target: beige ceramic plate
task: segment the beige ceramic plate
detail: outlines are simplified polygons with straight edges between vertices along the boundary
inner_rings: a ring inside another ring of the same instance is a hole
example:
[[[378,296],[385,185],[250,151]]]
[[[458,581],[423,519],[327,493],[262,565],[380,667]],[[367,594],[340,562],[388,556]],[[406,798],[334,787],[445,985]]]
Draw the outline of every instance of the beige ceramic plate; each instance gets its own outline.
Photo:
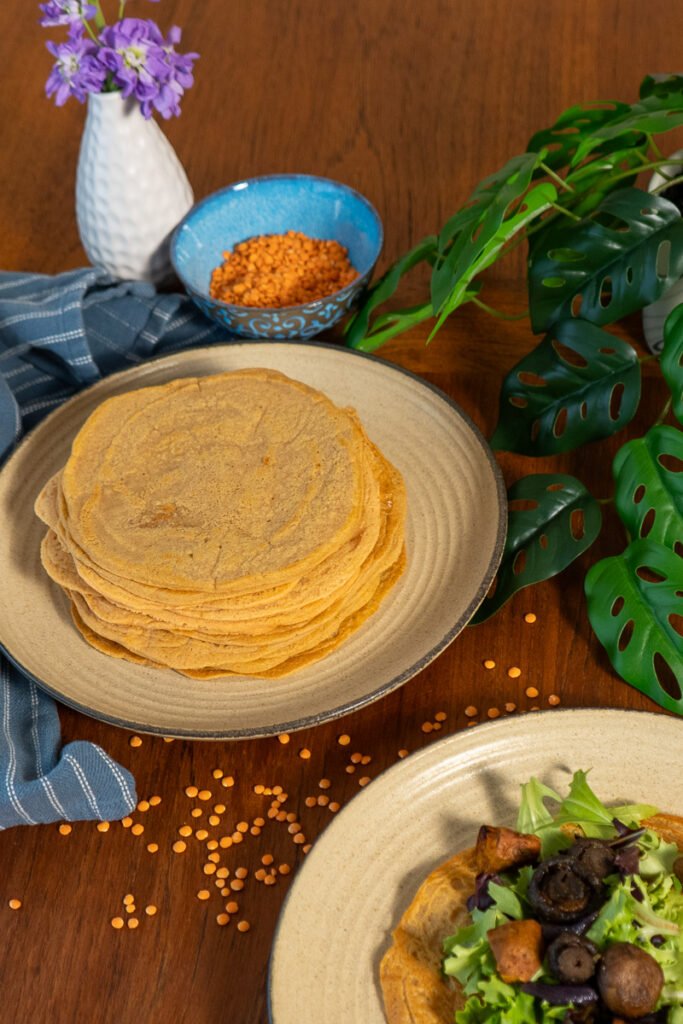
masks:
[[[439,654],[465,625],[483,599],[499,563],[505,532],[505,498],[500,472],[476,427],[445,395],[414,376],[380,360],[331,346],[298,343],[250,342],[217,346],[166,357],[104,380],[61,407],[31,433],[0,473],[0,641],[15,663],[61,700],[97,718],[137,730],[198,738],[239,738],[293,730],[333,718],[374,700],[405,682]],[[66,462],[73,437],[92,410],[110,395],[179,378],[253,366],[278,369],[327,393],[337,403],[356,407],[368,434],[404,475],[408,492],[407,571],[376,614],[336,651],[312,666],[277,680],[235,677],[208,681],[191,681],[173,672],[138,666],[100,654],[82,640],[71,621],[66,598],[42,571],[38,550],[44,528],[32,512],[34,500],[46,480]]]
[[[390,942],[390,934],[427,874],[456,852],[473,844],[481,823],[515,824],[520,784],[534,775],[564,794],[573,770],[590,769],[590,784],[606,802],[644,801],[683,815],[683,798],[679,771],[683,724],[674,718],[640,712],[583,709],[540,713],[497,721],[439,741],[394,766],[359,794],[330,824],[307,857],[283,908],[271,957],[269,1003],[272,1024],[350,1024],[385,1024],[378,978],[379,963]]]

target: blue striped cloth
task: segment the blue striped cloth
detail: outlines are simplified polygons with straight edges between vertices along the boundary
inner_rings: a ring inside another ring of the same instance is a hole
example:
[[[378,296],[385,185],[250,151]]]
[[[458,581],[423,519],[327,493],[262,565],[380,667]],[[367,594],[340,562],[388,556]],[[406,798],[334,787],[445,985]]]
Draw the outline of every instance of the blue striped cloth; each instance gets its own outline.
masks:
[[[194,345],[227,340],[224,330],[203,318],[189,300],[179,295],[157,295],[152,287],[138,282],[118,283],[91,268],[49,277],[37,274],[0,273],[0,462],[9,454],[26,431],[67,398],[111,372],[137,365],[149,357]],[[17,670],[0,651],[0,709],[3,715],[0,742],[0,828],[62,820],[119,819],[135,807],[136,795],[133,777],[96,744],[79,740],[60,748],[60,725],[55,701]]]

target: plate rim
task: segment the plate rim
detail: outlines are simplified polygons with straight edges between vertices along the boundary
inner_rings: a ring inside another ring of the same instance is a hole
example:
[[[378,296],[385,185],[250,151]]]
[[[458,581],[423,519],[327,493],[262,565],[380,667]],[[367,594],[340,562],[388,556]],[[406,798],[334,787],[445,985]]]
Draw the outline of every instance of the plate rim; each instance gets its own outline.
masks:
[[[452,745],[457,748],[461,743],[466,746],[472,734],[471,730],[461,729],[426,745],[383,769],[366,788],[355,794],[325,826],[315,841],[310,853],[314,853],[321,841],[330,842],[329,833],[336,835],[350,809],[358,800],[363,801],[376,783],[394,773],[398,775],[407,770],[405,766],[415,762],[428,753],[432,755],[441,748]],[[273,976],[278,945],[287,909],[293,896],[301,887],[301,878],[308,864],[316,862],[307,857],[300,865],[286,894],[279,912],[271,943],[266,972],[266,1006],[269,1024],[278,1024],[273,1011]],[[650,720],[669,719],[676,721],[676,717],[664,711],[659,712],[634,708],[621,708],[610,706],[587,705],[543,710],[533,713],[533,720],[546,719],[551,715],[569,718],[576,715],[622,716],[645,717]],[[504,732],[511,724],[519,722],[521,715],[482,722],[475,730],[477,735]],[[325,848],[322,853],[318,852],[316,857],[325,856]]]
[[[284,732],[295,732],[335,720],[371,704],[399,688],[422,671],[443,652],[465,627],[483,600],[500,565],[507,534],[507,495],[502,471],[482,431],[460,405],[440,388],[416,373],[381,357],[337,344],[304,339],[283,341],[264,339],[236,339],[203,346],[183,348],[173,352],[155,355],[139,364],[107,375],[80,390],[50,412],[23,437],[0,468],[0,480],[11,464],[31,441],[35,433],[70,406],[82,400],[84,396],[103,384],[129,377],[134,378],[149,367],[164,361],[171,363],[187,355],[207,356],[219,349],[243,348],[261,346],[284,348],[309,348],[343,356],[350,355],[364,359],[369,366],[379,363],[382,367],[406,377],[431,392],[454,411],[471,432],[492,473],[495,485],[498,510],[495,542],[485,575],[470,603],[458,619],[426,654],[381,686],[345,703],[307,716],[269,726],[234,729],[228,733],[224,730],[198,730],[175,728],[169,731],[160,727],[102,713],[81,704],[50,685],[25,668],[0,638],[0,649],[16,669],[59,702],[93,719],[128,730],[183,739],[235,741],[268,737]]]

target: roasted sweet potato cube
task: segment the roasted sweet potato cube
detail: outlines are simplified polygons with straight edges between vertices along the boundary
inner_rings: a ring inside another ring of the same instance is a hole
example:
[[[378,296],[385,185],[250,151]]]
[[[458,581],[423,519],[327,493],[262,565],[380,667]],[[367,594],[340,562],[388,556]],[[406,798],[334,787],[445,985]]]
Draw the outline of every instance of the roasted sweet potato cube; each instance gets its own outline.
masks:
[[[532,834],[523,834],[505,827],[495,827],[483,825],[479,831],[476,844],[476,864],[478,872],[487,872],[494,873],[508,868],[530,864],[537,860],[540,854],[541,845],[538,837]]]
[[[509,983],[530,981],[542,965],[543,948],[541,924],[534,920],[513,920],[489,931],[487,935],[497,966],[497,971],[502,980]]]

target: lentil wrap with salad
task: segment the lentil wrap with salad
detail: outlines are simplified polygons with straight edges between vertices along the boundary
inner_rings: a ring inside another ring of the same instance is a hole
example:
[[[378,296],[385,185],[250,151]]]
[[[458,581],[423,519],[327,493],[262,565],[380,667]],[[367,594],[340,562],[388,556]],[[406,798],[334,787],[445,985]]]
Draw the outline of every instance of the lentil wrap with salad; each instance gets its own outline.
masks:
[[[456,854],[426,877],[393,933],[392,944],[381,961],[380,976],[387,1024],[579,1024],[683,1024],[683,818],[641,803],[607,808],[590,788],[585,771],[576,771],[565,799],[535,778],[524,784],[516,829],[482,825],[475,846]]]

